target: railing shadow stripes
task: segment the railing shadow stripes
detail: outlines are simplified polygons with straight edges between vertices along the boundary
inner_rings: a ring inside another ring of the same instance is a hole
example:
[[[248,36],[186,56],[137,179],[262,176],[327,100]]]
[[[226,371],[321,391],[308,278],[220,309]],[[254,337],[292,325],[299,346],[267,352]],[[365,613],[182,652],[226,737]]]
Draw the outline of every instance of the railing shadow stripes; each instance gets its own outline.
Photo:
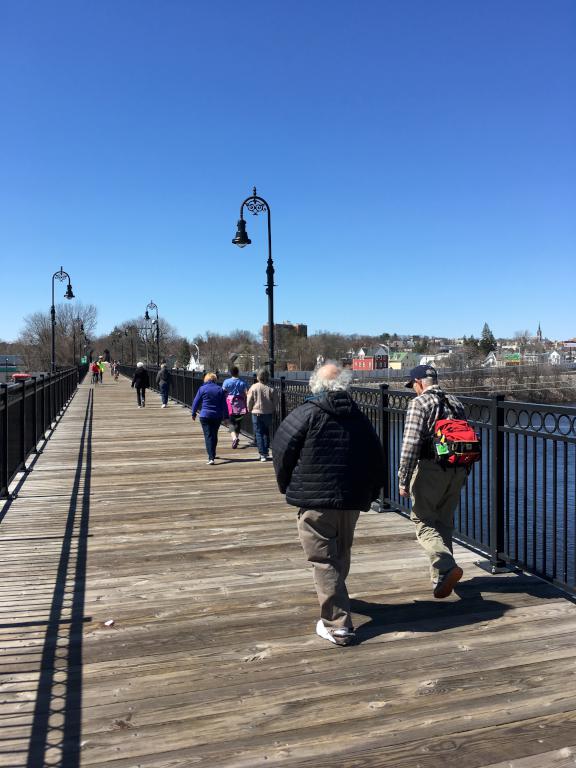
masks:
[[[32,719],[28,753],[26,764],[27,768],[39,768],[50,765],[60,768],[77,768],[80,763],[81,714],[82,694],[82,640],[84,616],[92,454],[93,391],[89,390],[71,498],[60,552],[40,663],[40,674]]]

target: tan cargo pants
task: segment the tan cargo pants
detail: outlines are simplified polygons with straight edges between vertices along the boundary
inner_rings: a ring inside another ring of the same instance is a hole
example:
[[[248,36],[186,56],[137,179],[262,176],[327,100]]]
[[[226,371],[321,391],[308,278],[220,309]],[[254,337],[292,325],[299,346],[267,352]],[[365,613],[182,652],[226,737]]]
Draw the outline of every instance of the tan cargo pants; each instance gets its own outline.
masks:
[[[356,510],[321,509],[311,510],[300,509],[298,515],[298,531],[301,543],[308,560],[313,566],[314,581],[320,605],[320,615],[326,627],[334,629],[346,627],[352,629],[353,625],[350,613],[350,603],[345,581],[350,570],[351,552],[355,528],[360,512]]]
[[[440,574],[450,571],[456,564],[453,555],[452,541],[454,512],[458,504],[462,487],[466,479],[466,471],[464,467],[444,469],[432,460],[420,459],[411,480],[410,491],[412,505],[411,518],[416,526],[416,538],[429,557],[431,578],[434,583]]]

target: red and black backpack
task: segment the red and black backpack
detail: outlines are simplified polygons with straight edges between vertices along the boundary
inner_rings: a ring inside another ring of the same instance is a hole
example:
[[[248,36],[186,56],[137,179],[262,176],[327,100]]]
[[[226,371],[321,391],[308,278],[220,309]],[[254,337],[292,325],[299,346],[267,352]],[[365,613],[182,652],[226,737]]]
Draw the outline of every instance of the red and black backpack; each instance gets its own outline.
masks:
[[[446,397],[443,393],[439,395],[442,417],[436,421],[432,438],[432,453],[435,461],[445,468],[463,466],[470,470],[473,463],[481,460],[481,442],[480,437],[466,419],[450,418],[445,418],[446,410]]]

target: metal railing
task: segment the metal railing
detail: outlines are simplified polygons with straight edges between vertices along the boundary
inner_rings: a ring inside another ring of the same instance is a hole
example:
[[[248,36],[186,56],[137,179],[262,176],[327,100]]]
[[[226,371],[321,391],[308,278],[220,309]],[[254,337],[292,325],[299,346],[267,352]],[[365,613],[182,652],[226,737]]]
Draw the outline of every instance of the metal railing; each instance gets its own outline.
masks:
[[[9,485],[18,472],[25,471],[28,456],[38,451],[38,444],[44,437],[69,402],[85,372],[85,367],[75,367],[51,373],[37,375],[16,384],[0,384],[0,499],[9,497]]]
[[[480,434],[482,442],[482,460],[475,464],[463,489],[455,517],[456,538],[486,555],[494,567],[509,565],[520,567],[572,592],[576,592],[576,408],[507,401],[500,395],[484,398],[460,396],[469,421]],[[408,391],[389,390],[387,384],[351,387],[351,395],[375,428],[382,441],[388,461],[388,469],[379,504],[380,510],[393,510],[408,516],[410,507],[408,500],[399,497],[397,477],[407,404],[414,394]],[[309,394],[308,382],[280,378],[271,383],[280,391],[279,403],[274,421],[275,426]],[[203,374],[172,369],[171,397],[189,408],[203,380]],[[252,435],[251,418],[244,418],[243,430]],[[149,366],[152,388],[156,389],[156,370]],[[121,366],[121,372],[132,377],[134,367]]]

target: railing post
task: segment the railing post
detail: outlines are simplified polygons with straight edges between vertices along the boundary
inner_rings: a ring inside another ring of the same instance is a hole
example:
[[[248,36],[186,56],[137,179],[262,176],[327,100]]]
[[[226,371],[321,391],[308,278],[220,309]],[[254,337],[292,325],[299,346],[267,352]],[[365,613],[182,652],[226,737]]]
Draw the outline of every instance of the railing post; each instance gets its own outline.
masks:
[[[285,419],[287,414],[286,409],[286,377],[282,376],[280,379],[280,421],[283,421]]]
[[[20,462],[23,469],[25,469],[27,456],[26,443],[26,382],[24,379],[21,383],[21,394],[22,400],[21,404],[20,421],[21,445]]]
[[[1,384],[3,407],[2,417],[3,427],[2,453],[0,471],[0,498],[5,498],[9,496],[8,487],[9,462],[8,455],[9,438],[8,431],[8,426],[9,422],[8,415],[8,384]]]
[[[37,453],[38,435],[38,387],[37,376],[32,376],[33,384],[33,435],[34,445],[31,453]]]
[[[46,379],[45,374],[41,374],[41,417],[42,437],[45,438],[46,428]]]
[[[49,387],[49,392],[48,390],[49,398],[49,429],[51,429],[54,418],[54,373],[50,372],[48,375]]]
[[[491,440],[490,463],[490,550],[492,573],[505,566],[505,562],[500,556],[504,554],[505,540],[504,482],[504,469],[505,465],[504,448],[504,433],[502,429],[504,422],[504,410],[500,405],[505,399],[504,395],[492,395],[490,406]]]
[[[379,384],[379,419],[380,437],[384,453],[386,470],[384,485],[381,490],[380,501],[380,512],[390,508],[389,500],[391,495],[391,484],[389,460],[389,387],[387,383]]]

